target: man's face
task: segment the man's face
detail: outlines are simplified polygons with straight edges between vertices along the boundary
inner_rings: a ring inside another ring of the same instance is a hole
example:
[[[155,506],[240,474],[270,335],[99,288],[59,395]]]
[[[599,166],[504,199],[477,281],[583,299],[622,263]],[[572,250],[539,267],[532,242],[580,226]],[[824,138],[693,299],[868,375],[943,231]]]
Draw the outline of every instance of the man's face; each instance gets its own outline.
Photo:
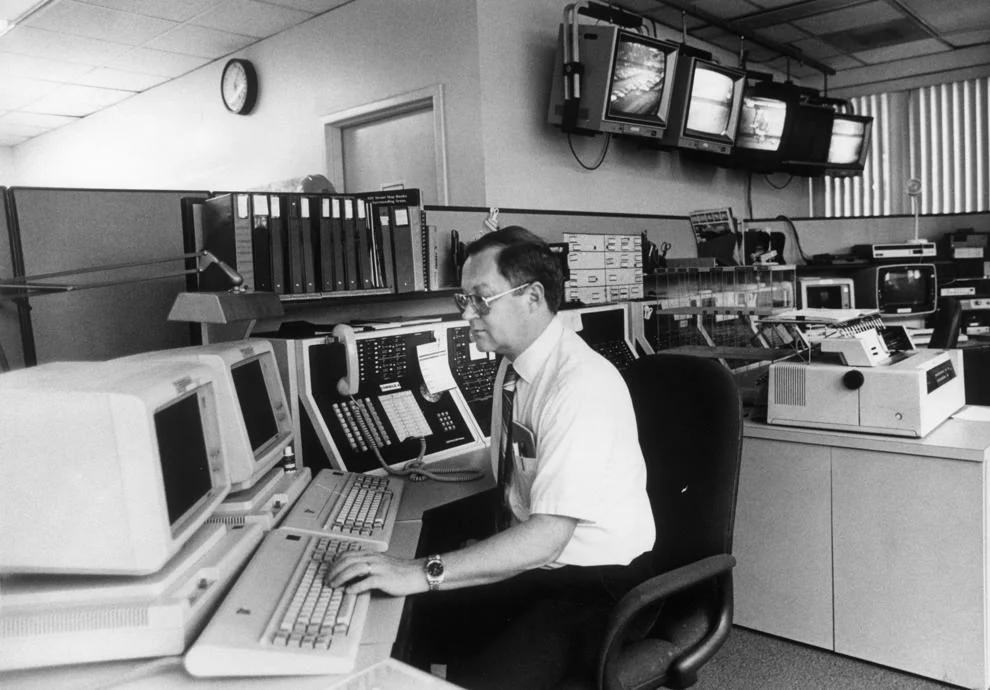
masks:
[[[488,306],[488,313],[483,315],[470,305],[463,310],[462,317],[469,322],[471,339],[481,351],[498,353],[513,358],[524,349],[525,323],[527,312],[527,289],[520,289],[497,299]],[[462,292],[485,297],[494,296],[516,287],[498,272],[495,259],[501,248],[489,248],[468,258],[463,267],[461,285]]]

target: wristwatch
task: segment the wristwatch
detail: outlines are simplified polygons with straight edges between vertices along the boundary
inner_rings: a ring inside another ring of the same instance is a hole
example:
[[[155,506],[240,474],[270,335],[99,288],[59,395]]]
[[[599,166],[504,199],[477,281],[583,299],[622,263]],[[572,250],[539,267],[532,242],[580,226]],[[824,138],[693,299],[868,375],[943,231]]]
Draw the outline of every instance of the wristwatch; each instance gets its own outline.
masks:
[[[427,558],[424,567],[425,576],[430,591],[438,590],[444,579],[445,574],[443,561],[440,555],[432,555]]]

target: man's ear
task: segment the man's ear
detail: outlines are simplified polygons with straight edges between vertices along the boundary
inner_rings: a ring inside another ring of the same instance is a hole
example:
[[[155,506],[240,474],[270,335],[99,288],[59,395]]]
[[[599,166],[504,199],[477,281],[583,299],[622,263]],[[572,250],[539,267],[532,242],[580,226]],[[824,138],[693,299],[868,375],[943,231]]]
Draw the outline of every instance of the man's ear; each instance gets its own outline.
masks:
[[[542,303],[546,303],[546,298],[544,288],[541,282],[537,281],[530,286],[527,298],[530,305],[534,307],[538,306]]]

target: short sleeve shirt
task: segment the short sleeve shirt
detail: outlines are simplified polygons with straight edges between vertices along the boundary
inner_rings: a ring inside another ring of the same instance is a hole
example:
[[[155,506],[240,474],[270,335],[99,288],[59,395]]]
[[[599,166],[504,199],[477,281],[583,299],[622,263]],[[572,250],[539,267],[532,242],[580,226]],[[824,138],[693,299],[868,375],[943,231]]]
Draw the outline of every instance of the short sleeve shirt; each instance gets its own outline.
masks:
[[[534,513],[566,516],[579,520],[573,536],[553,566],[625,564],[654,546],[655,526],[646,489],[645,464],[638,441],[636,422],[627,386],[615,366],[590,347],[557,315],[543,333],[512,363],[518,375],[513,407],[515,459],[508,500],[516,520],[525,521]],[[497,462],[501,423],[500,396],[496,394],[492,420],[493,462]],[[500,390],[505,367],[503,363],[496,381],[496,390]]]

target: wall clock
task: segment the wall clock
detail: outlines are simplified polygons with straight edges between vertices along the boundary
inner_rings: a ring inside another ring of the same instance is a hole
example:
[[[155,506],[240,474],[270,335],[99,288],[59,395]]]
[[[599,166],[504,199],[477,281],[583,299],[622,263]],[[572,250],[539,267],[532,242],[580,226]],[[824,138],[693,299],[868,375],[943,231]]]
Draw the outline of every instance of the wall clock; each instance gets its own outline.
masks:
[[[224,105],[231,112],[244,115],[249,113],[254,106],[257,98],[258,88],[257,74],[251,62],[244,59],[230,59],[224,67],[221,78],[221,94]]]

